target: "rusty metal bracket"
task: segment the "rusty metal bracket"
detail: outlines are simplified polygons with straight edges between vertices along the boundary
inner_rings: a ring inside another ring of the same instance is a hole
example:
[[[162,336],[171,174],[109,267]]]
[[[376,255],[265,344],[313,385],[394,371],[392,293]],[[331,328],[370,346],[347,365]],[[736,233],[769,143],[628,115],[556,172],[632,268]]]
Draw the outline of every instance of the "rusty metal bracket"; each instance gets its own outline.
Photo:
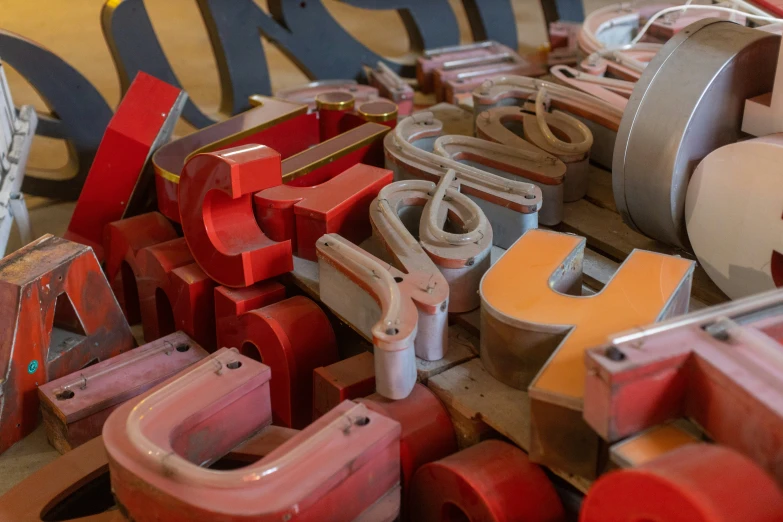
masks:
[[[116,355],[134,347],[134,341],[130,329],[92,250],[88,247],[49,235],[45,236],[0,260],[0,333],[0,391],[0,453],[36,428],[38,414],[37,386],[71,373],[92,363]]]

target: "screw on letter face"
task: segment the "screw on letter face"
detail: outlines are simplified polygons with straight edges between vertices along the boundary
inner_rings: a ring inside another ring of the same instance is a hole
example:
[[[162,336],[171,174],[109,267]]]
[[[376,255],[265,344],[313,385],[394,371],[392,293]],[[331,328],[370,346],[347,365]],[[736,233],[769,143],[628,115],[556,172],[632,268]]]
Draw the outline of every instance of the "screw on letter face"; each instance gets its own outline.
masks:
[[[481,284],[482,307],[481,320],[481,359],[488,372],[502,382],[519,389],[528,389],[531,401],[531,457],[536,461],[586,477],[595,475],[599,445],[598,437],[582,419],[582,401],[585,383],[584,351],[604,342],[611,333],[641,324],[650,323],[687,310],[694,263],[680,258],[636,250],[627,259],[601,293],[590,297],[572,297],[581,294],[582,262],[585,240],[576,236],[541,230],[531,230],[521,237],[486,274]],[[557,437],[553,434],[567,432],[576,438]]]
[[[242,287],[293,270],[292,241],[276,242],[271,240],[260,229],[253,212],[252,193],[281,184],[282,180],[280,154],[264,145],[247,145],[213,153],[198,154],[186,164],[179,186],[180,211],[184,234],[193,256],[205,273],[220,284],[235,287]]]
[[[46,235],[0,261],[0,309],[6,311],[0,315],[0,372],[3,376],[0,415],[0,453],[34,429],[37,421],[38,402],[36,392],[36,386],[83,368],[94,359],[101,360],[131,349],[134,343],[129,327],[91,249],[66,240]]]
[[[104,422],[112,411],[122,403],[130,400],[207,356],[207,352],[183,332],[177,332],[155,341],[44,384],[38,388],[38,395],[41,402],[41,410],[49,441],[61,453],[67,452],[100,435]]]

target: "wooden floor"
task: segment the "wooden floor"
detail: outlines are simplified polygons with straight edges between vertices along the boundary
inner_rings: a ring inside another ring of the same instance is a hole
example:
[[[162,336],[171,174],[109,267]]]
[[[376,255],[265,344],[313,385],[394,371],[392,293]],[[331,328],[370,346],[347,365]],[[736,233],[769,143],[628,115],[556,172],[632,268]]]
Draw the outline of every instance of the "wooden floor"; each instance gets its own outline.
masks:
[[[0,27],[20,34],[44,45],[58,54],[87,77],[113,107],[119,102],[119,85],[110,55],[104,41],[99,22],[102,0],[38,0],[5,0],[0,11]],[[648,248],[669,252],[673,250],[629,230],[621,221],[612,200],[610,173],[594,168],[588,199],[566,206],[566,220],[561,229],[586,235],[592,251],[588,253],[587,285],[598,291],[633,248]],[[194,0],[147,0],[147,5],[153,24],[178,76],[192,98],[207,112],[215,112],[219,99],[218,77],[205,29]],[[402,23],[396,14],[362,10],[331,0],[322,1],[346,29],[375,51],[388,56],[401,56],[407,52]],[[40,429],[12,448],[0,457],[0,494],[57,456]],[[35,235],[46,233],[63,234],[74,204],[33,198],[29,202]],[[535,0],[515,0],[515,9],[521,45],[526,48],[535,48],[544,44],[546,40],[540,8]],[[308,80],[287,58],[274,48],[266,44],[274,89],[289,88]],[[65,161],[65,150],[60,143],[39,138],[34,143],[30,165],[53,167]],[[15,101],[19,104],[31,103],[43,111],[44,105],[30,87],[11,69],[9,79]],[[698,273],[695,297],[701,303],[713,303],[723,299],[719,291],[706,281],[703,271]],[[468,31],[460,1],[450,0],[460,17],[462,37],[468,42]],[[588,11],[613,2],[606,0],[584,0]],[[459,376],[459,368],[439,379],[441,383]],[[193,131],[187,124],[180,123],[177,128],[178,135]],[[501,425],[493,428],[505,432]]]

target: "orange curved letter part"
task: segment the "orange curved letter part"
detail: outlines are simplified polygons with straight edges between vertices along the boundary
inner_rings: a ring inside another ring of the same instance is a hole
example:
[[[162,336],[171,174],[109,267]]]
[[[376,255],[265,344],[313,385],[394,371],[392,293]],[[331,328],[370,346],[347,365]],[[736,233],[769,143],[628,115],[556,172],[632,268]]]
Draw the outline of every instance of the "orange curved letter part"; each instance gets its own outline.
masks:
[[[584,351],[603,343],[610,334],[647,324],[687,311],[694,262],[685,259],[639,250],[633,252],[602,291],[591,298],[580,296],[582,264],[585,240],[577,236],[535,229],[524,234],[487,273],[482,281],[481,358],[488,371],[501,381],[520,389],[529,388],[531,403],[531,457],[548,465],[583,476],[594,476],[599,438],[582,419],[585,378]]]

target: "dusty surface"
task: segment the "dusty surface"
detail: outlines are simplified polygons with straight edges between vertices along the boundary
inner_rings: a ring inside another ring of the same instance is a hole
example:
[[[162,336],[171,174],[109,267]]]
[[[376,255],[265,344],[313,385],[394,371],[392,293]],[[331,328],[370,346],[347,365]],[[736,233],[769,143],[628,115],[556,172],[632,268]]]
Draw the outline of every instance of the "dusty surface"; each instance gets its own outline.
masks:
[[[0,16],[0,28],[18,33],[51,49],[82,73],[103,95],[111,106],[116,106],[120,95],[117,75],[99,23],[102,0],[4,0]],[[217,72],[206,31],[195,2],[191,0],[147,0],[146,4],[154,27],[179,79],[190,95],[206,112],[216,112],[219,101],[219,86]],[[392,57],[406,55],[408,44],[401,21],[396,13],[365,10],[341,4],[335,0],[322,0],[332,14],[354,36],[378,53]],[[0,457],[0,494],[56,457],[57,453],[48,445],[43,429],[39,429]],[[32,198],[29,202],[35,237],[44,233],[63,234],[74,205]],[[515,0],[515,11],[520,42],[523,47],[533,49],[546,43],[542,14],[538,2],[534,0]],[[308,80],[281,52],[265,42],[274,90],[291,87]],[[29,165],[54,167],[64,162],[65,151],[62,145],[52,140],[36,138]],[[13,71],[9,70],[9,81],[16,104],[32,104],[42,111],[45,107],[32,88]],[[461,1],[450,0],[460,18],[462,39],[469,42],[469,33]],[[613,2],[606,0],[584,0],[588,11]],[[193,131],[187,124],[180,122],[176,133],[183,134]]]

